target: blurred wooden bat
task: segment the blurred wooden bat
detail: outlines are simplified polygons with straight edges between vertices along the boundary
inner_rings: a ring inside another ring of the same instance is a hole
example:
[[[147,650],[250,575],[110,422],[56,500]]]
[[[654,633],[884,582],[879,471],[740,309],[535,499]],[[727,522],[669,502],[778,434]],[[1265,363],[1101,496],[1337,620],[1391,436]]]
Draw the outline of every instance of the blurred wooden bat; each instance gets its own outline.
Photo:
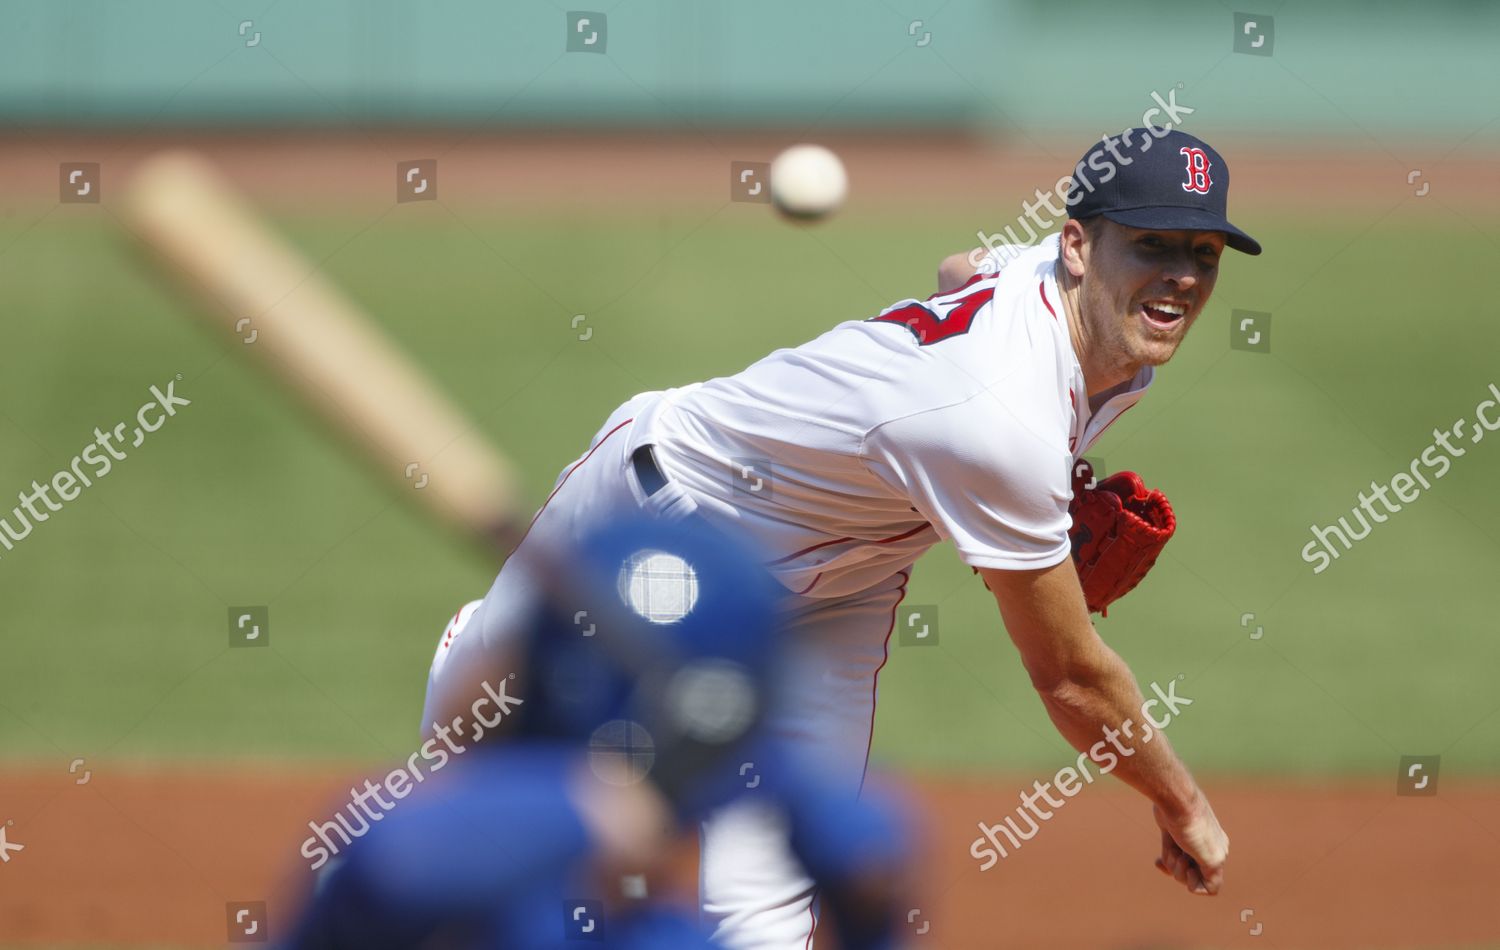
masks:
[[[124,207],[126,223],[164,264],[172,277],[210,300],[201,313],[250,344],[242,348],[258,355],[332,427],[350,436],[397,483],[415,491],[414,498],[437,516],[505,554],[518,538],[514,513],[514,480],[509,466],[411,360],[396,348],[369,318],[325,278],[317,268],[271,231],[205,158],[176,151],[151,157],[141,166],[127,188]]]

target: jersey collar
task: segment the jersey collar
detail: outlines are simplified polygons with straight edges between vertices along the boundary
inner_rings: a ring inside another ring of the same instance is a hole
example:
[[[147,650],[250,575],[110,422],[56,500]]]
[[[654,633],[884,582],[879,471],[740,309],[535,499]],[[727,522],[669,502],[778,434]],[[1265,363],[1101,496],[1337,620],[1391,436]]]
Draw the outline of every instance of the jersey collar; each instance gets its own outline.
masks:
[[[1154,379],[1155,368],[1147,365],[1139,371],[1125,390],[1112,396],[1095,412],[1091,412],[1086,394],[1082,390],[1082,374],[1080,369],[1077,375],[1080,393],[1074,400],[1075,418],[1074,441],[1076,453],[1081,453],[1091,447],[1109,426],[1140,400]]]

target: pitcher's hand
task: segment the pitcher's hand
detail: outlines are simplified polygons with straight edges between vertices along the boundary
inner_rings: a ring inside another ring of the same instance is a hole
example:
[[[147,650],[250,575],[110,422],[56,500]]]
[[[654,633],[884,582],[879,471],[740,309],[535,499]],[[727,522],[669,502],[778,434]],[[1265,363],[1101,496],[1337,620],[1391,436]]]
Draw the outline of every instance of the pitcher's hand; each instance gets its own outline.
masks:
[[[1200,792],[1194,806],[1181,818],[1170,817],[1159,807],[1154,806],[1155,819],[1162,832],[1162,853],[1155,863],[1158,868],[1184,885],[1194,894],[1216,895],[1222,886],[1225,862],[1229,851],[1229,841],[1206,799]]]

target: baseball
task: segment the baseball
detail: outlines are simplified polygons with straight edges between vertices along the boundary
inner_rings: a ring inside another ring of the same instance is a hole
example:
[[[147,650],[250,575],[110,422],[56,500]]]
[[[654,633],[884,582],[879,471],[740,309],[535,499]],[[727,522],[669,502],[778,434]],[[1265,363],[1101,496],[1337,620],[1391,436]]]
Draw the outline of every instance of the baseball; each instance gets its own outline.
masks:
[[[847,193],[847,174],[839,157],[824,146],[809,144],[799,144],[786,149],[773,160],[770,171],[772,201],[779,210],[789,216],[806,219],[820,218],[836,210],[843,202]]]

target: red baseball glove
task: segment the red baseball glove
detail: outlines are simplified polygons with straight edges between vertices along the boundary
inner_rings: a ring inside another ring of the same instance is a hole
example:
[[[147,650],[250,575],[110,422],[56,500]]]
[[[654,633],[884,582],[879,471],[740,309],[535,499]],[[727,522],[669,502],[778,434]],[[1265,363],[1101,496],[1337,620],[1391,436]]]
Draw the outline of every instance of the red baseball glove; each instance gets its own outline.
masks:
[[[1163,492],[1146,488],[1136,472],[1121,472],[1100,481],[1092,488],[1082,487],[1092,480],[1092,467],[1082,460],[1075,471],[1074,496],[1070,511],[1074,522],[1071,530],[1072,556],[1080,578],[1088,609],[1107,616],[1107,606],[1133,589],[1149,571],[1176,528],[1176,518]]]

